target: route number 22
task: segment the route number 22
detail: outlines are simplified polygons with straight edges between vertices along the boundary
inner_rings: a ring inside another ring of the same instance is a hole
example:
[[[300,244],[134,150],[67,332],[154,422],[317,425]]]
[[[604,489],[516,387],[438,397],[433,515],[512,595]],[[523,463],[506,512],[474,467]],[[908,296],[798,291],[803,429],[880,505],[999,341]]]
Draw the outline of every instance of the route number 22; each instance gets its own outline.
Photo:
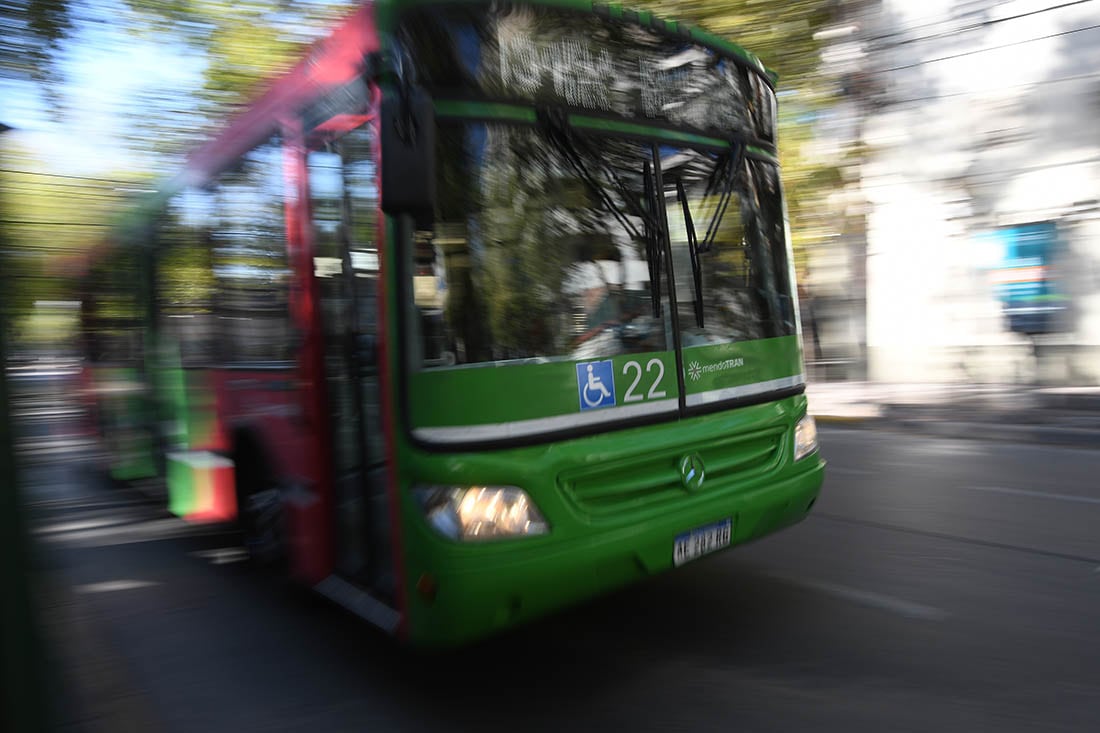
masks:
[[[666,390],[658,389],[664,377],[665,369],[663,362],[656,357],[646,362],[645,373],[650,374],[656,367],[657,375],[645,396],[634,393],[642,379],[643,371],[641,364],[637,361],[628,361],[623,365],[622,374],[627,376],[632,371],[636,372],[634,378],[624,397],[624,402],[628,403],[642,401],[646,399],[657,399],[666,397]]]

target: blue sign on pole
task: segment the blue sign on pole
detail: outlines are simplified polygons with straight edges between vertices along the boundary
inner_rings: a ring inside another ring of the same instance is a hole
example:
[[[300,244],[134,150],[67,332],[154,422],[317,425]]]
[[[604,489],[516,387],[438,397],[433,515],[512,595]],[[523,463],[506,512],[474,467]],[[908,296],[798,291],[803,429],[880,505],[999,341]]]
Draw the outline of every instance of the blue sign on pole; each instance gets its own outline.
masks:
[[[984,234],[979,239],[994,243],[999,251],[999,259],[992,273],[996,294],[1003,306],[1010,330],[1029,334],[1048,333],[1058,329],[1057,315],[1066,308],[1066,299],[1059,291],[1051,275],[1051,264],[1057,255],[1058,233],[1054,222],[1037,222],[998,229]]]
[[[576,365],[579,402],[581,411],[616,406],[613,364],[611,360],[602,361],[581,363]]]

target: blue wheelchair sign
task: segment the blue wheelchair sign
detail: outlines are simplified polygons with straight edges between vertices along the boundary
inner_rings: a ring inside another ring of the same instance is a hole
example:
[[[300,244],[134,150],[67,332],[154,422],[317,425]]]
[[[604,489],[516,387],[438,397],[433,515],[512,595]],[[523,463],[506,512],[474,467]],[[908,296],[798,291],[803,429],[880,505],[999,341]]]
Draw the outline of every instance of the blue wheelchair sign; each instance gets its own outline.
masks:
[[[580,363],[576,365],[578,390],[580,407],[581,411],[616,406],[614,379],[614,373],[612,361],[606,360],[594,362]]]

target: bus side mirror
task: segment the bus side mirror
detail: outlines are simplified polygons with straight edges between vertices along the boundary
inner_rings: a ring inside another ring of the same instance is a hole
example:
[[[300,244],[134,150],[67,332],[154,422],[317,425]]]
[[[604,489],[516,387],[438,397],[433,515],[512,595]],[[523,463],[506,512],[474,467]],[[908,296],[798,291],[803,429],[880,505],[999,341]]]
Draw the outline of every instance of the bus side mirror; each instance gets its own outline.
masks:
[[[387,85],[383,88],[380,119],[381,129],[381,208],[388,215],[412,215],[417,230],[431,230],[434,221],[436,196],[435,156],[436,135],[434,106],[431,98],[422,88],[414,86],[403,89],[399,86]]]

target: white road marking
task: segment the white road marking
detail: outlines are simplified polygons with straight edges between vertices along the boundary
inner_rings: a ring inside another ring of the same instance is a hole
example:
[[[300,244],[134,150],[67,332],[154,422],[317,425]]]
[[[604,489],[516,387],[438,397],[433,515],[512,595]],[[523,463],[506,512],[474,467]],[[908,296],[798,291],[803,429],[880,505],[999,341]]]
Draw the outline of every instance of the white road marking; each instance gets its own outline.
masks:
[[[160,584],[158,583],[149,581],[133,580],[114,580],[77,586],[73,589],[78,593],[95,593],[110,592],[135,589],[155,586]]]
[[[948,617],[948,613],[941,609],[931,606],[883,594],[825,581],[778,576],[774,576],[781,580],[809,589],[862,605],[887,611],[911,619],[925,621],[940,621]]]
[[[117,526],[133,523],[135,519],[112,516],[107,518],[79,520],[45,525],[34,529],[33,534],[46,534],[63,533]]]
[[[246,549],[242,547],[226,547],[200,551],[189,553],[191,555],[206,560],[214,565],[222,565],[237,562],[242,562],[248,559],[249,555]]]
[[[186,524],[183,520],[172,517],[119,525],[76,530],[45,535],[43,540],[52,544],[63,544],[75,547],[105,547],[157,541],[185,537],[197,537],[221,533],[225,530],[215,527],[209,528]]]
[[[987,486],[965,486],[968,490],[999,493],[1037,498],[1058,500],[1090,504],[1100,504],[1100,498],[1066,494],[1043,492],[1021,489],[1005,487]]]

